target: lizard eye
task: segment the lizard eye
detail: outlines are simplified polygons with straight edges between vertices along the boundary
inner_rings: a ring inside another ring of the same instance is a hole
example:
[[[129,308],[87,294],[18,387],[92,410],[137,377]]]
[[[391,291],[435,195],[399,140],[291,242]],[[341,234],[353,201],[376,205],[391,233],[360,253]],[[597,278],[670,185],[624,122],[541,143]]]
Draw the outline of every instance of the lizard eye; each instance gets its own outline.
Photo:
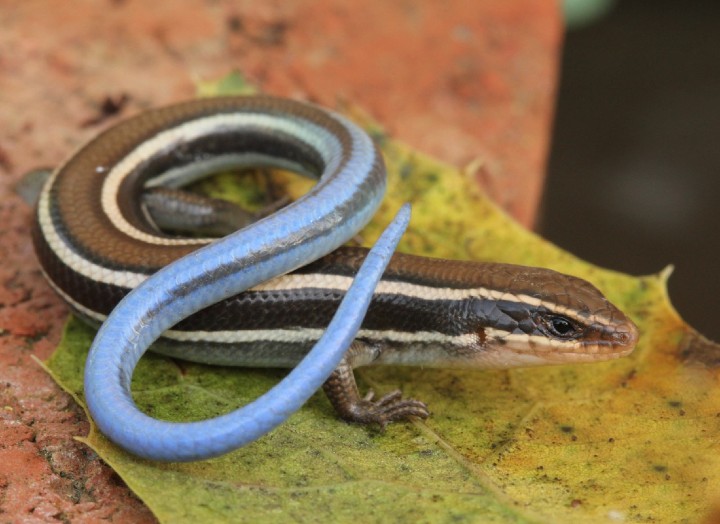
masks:
[[[543,317],[540,324],[546,333],[554,337],[565,339],[572,339],[582,335],[582,328],[575,322],[563,316],[557,315],[549,315]]]

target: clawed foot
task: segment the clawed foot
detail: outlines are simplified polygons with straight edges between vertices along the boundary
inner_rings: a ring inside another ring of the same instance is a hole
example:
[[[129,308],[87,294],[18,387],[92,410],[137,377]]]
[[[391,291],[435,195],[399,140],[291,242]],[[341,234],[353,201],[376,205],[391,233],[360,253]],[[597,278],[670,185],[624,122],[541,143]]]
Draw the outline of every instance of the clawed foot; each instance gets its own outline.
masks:
[[[384,430],[388,423],[407,419],[411,417],[425,418],[429,417],[429,411],[425,403],[414,399],[403,399],[401,391],[396,390],[374,401],[374,392],[371,390],[360,400],[353,404],[347,412],[343,414],[343,418],[349,421],[364,424],[376,423]]]
[[[378,357],[380,348],[357,340],[351,346],[342,361],[326,381],[323,388],[339,416],[346,421],[363,424],[377,424],[383,429],[391,422],[406,420],[412,417],[425,418],[429,417],[429,411],[425,403],[414,399],[403,399],[400,391],[396,390],[383,396],[379,400],[374,400],[374,393],[370,390],[364,397],[360,397],[353,373],[353,363],[367,364],[374,361]]]

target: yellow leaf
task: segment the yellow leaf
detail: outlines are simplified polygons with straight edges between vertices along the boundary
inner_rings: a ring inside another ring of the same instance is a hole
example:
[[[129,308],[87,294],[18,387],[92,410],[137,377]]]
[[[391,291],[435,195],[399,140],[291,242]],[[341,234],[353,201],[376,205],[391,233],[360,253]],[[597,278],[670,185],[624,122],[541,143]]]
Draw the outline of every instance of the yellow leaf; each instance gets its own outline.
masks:
[[[472,522],[669,522],[696,521],[708,513],[720,490],[720,456],[717,436],[720,425],[720,391],[717,386],[718,346],[701,338],[678,317],[665,294],[668,272],[639,279],[591,266],[522,229],[490,202],[463,173],[396,142],[371,126],[386,159],[389,173],[388,195],[374,221],[361,235],[364,244],[371,244],[403,201],[413,203],[413,218],[400,250],[425,255],[546,266],[590,280],[636,321],[642,334],[639,346],[631,357],[604,363],[496,371],[429,370],[410,368],[367,368],[357,371],[362,386],[384,392],[400,386],[406,395],[425,400],[433,411],[429,420],[393,425],[384,433],[338,421],[324,395],[318,394],[285,424],[257,442],[221,458],[190,464],[158,464],[127,455],[93,429],[85,441],[114,469],[163,522],[292,522],[296,521],[369,522],[461,521]],[[151,355],[142,359],[133,381],[134,399],[151,415],[172,420],[198,420],[242,406],[275,384],[285,371],[218,368],[178,362]],[[60,346],[48,364],[57,380],[82,403],[82,368],[94,332],[72,320]],[[296,196],[307,189],[307,183],[285,173],[275,173],[270,184]],[[237,177],[222,176],[210,184],[225,195]],[[260,206],[263,196],[254,193],[249,202]]]

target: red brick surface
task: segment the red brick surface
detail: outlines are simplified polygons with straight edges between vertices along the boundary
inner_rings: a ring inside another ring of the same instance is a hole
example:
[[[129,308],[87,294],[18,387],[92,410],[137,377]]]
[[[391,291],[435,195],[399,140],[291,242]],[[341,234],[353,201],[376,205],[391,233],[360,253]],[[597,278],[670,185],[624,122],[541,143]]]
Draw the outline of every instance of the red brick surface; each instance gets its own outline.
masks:
[[[3,0],[0,10],[0,278],[0,520],[38,522],[62,520],[82,523],[109,518],[118,521],[152,521],[152,516],[93,454],[71,438],[88,430],[83,414],[30,357],[47,358],[58,340],[66,310],[43,281],[29,243],[30,209],[13,192],[23,172],[38,166],[52,166],[117,117],[102,118],[102,101],[127,96],[121,115],[193,96],[195,80],[217,78],[236,68],[268,93],[309,98],[331,107],[338,99],[358,103],[395,135],[422,150],[461,166],[473,162],[480,182],[521,222],[532,224],[542,182],[561,33],[555,4],[541,0],[373,2],[296,0],[291,2],[204,0],[142,2],[138,0],[51,2],[36,0]]]

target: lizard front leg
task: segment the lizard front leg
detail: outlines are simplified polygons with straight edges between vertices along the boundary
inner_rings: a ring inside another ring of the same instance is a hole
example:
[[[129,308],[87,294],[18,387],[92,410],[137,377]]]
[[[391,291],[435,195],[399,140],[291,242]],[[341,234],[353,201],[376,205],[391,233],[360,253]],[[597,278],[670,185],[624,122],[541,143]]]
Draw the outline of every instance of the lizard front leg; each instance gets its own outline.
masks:
[[[323,389],[340,417],[347,421],[365,424],[378,423],[383,429],[389,423],[414,417],[425,418],[429,417],[429,410],[424,402],[410,398],[403,400],[401,390],[395,390],[374,401],[374,394],[371,389],[364,397],[360,396],[354,376],[353,369],[358,366],[367,365],[377,358],[379,351],[378,347],[356,339],[348,350],[345,356],[339,365],[323,385]]]

